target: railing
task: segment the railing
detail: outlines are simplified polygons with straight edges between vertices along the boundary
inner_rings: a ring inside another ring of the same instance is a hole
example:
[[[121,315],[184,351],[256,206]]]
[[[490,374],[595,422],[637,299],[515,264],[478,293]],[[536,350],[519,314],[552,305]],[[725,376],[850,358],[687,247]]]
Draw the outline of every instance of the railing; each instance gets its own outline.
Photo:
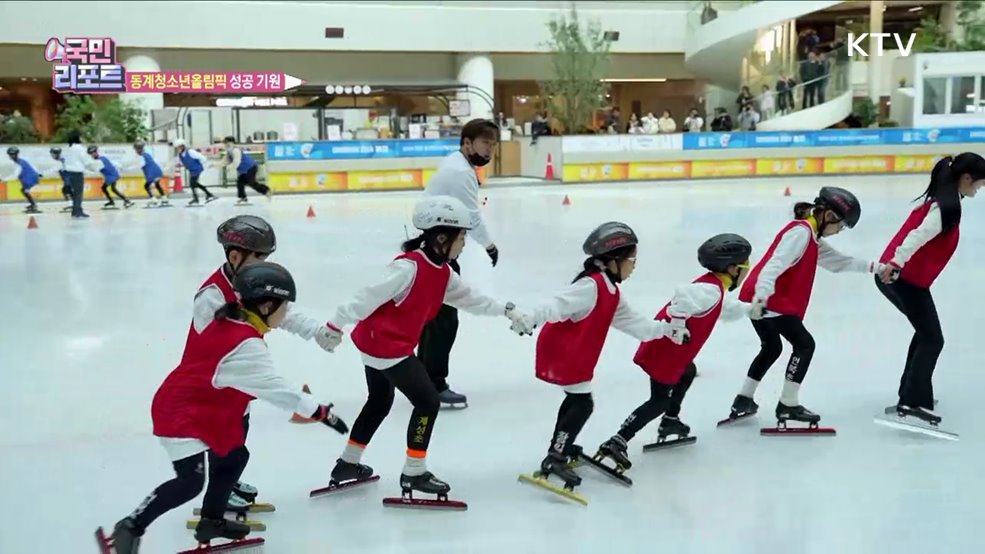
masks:
[[[689,32],[694,32],[697,28],[706,23],[713,20],[717,17],[717,12],[714,16],[711,12],[733,11],[750,4],[756,3],[761,0],[712,1],[714,2],[696,0],[692,0],[687,14],[687,28]]]
[[[763,92],[753,97],[752,103],[760,114],[761,122],[820,104],[842,95],[851,88],[850,71],[850,59],[845,46],[827,53],[827,59],[830,64],[827,74],[804,82],[800,82],[799,71],[765,75],[758,80],[757,87],[750,86],[750,90],[761,90],[763,84],[769,86],[769,92]],[[776,84],[783,74],[792,78],[797,84],[784,92],[781,101],[781,93],[776,91]],[[772,109],[770,109],[770,98],[772,98]]]

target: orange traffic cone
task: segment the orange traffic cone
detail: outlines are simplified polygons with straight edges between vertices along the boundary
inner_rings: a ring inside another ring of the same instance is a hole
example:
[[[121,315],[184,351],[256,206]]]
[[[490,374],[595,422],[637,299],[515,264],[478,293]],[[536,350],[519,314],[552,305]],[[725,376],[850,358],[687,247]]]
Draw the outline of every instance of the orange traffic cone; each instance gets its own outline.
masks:
[[[297,413],[293,413],[289,421],[290,423],[301,424],[315,423],[316,421],[310,418]],[[310,390],[307,384],[303,384],[302,391],[310,394]]]
[[[313,209],[313,206],[309,205],[309,208],[307,212],[307,218],[314,218],[316,217],[315,213]]]
[[[789,187],[786,187],[784,192],[784,196],[788,197],[791,196],[791,191]]]
[[[568,196],[569,195],[565,195],[563,199],[562,204],[563,206],[567,206],[571,204],[571,202]]]
[[[552,155],[548,152],[546,164],[545,175],[544,180],[554,180],[555,178],[554,170],[552,160]]]
[[[27,224],[27,229],[37,229],[38,225],[36,220],[34,216],[30,216],[29,219],[28,226]]]

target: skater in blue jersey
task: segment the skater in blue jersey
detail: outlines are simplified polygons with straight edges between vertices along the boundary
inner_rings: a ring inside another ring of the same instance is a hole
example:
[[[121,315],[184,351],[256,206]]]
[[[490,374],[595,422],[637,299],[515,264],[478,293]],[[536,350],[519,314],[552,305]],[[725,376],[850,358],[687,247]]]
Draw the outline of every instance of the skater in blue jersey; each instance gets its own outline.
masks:
[[[21,185],[21,192],[28,201],[29,203],[24,213],[40,213],[36,203],[29,190],[37,185],[40,180],[40,176],[36,169],[26,160],[21,158],[19,148],[15,146],[12,146],[7,149],[7,153],[13,164],[12,170],[5,175],[0,175],[0,181],[8,182],[14,180],[19,180]]]
[[[103,193],[107,199],[107,203],[103,207],[103,209],[116,209],[116,205],[109,191],[111,190],[119,199],[123,200],[124,208],[130,208],[135,204],[117,189],[117,183],[120,177],[119,171],[113,163],[105,156],[100,154],[97,146],[93,145],[86,148],[93,160],[93,164],[87,164],[87,167],[97,170],[102,174],[104,181],[101,187]]]

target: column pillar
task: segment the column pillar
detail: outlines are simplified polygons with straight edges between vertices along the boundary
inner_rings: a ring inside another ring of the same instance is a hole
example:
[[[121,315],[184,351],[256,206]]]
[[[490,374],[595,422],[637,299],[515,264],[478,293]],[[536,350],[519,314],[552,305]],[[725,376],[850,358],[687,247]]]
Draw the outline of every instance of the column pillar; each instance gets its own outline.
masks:
[[[121,93],[119,96],[121,100],[139,105],[147,112],[145,119],[145,124],[149,129],[151,126],[151,120],[150,111],[164,108],[162,93]],[[127,72],[156,72],[160,71],[160,67],[155,59],[147,55],[139,54],[128,58],[122,62]]]
[[[870,37],[867,51],[869,55],[866,59],[867,71],[868,97],[879,108],[880,92],[879,88],[882,62],[882,58],[877,55],[881,47],[880,45],[881,37],[872,37],[873,34],[883,32],[883,20],[884,0],[874,0],[870,2],[870,22],[869,29]]]
[[[458,92],[458,99],[469,99],[471,112],[470,117],[462,117],[463,122],[476,118],[493,119],[494,71],[492,62],[487,54],[477,54],[472,53],[459,55],[457,60],[458,68],[457,79],[459,83],[467,85],[474,90]]]

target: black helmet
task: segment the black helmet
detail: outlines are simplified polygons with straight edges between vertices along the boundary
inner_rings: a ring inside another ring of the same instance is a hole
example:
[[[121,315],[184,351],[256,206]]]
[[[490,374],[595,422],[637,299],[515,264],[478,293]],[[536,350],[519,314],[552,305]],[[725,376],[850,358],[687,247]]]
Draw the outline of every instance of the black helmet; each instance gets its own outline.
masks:
[[[251,215],[238,215],[224,222],[217,228],[217,240],[224,247],[230,247],[263,254],[272,254],[276,249],[276,237],[272,228],[264,219]]]
[[[276,263],[264,262],[258,262],[247,266],[237,273],[233,285],[241,300],[250,303],[257,303],[267,300],[296,301],[296,287],[292,276],[288,270]]]
[[[841,217],[849,228],[853,228],[858,222],[860,218],[861,210],[860,203],[854,194],[845,189],[837,187],[822,187],[815,202],[817,206],[832,210]]]
[[[133,145],[134,149],[138,150],[142,150],[145,146],[145,145],[144,141],[138,140]]]
[[[15,146],[10,146],[6,151],[9,156],[14,156],[18,155],[19,151],[19,148]]]
[[[51,147],[49,151],[51,155],[53,155],[57,156],[61,155],[62,149],[59,147]]]
[[[602,224],[590,233],[583,245],[584,254],[595,257],[601,256],[621,248],[638,244],[638,239],[633,230],[626,224],[619,222],[608,222]]]
[[[745,238],[736,234],[726,233],[714,236],[703,243],[698,250],[698,260],[700,265],[710,271],[723,272],[730,265],[747,262],[752,252],[752,246]]]
[[[97,152],[98,151],[98,147],[94,145],[90,145],[92,146],[87,147],[87,153],[92,154]]]

